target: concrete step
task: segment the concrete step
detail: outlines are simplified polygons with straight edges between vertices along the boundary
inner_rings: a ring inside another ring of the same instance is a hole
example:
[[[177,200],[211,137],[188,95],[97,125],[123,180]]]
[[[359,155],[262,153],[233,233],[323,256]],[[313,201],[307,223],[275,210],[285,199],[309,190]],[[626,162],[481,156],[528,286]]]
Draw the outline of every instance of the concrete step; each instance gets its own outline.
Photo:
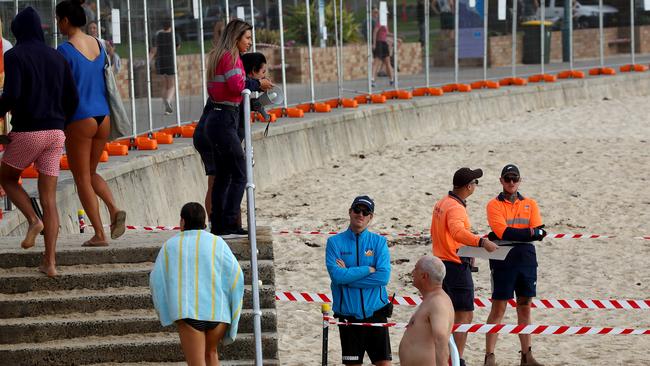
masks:
[[[62,266],[58,268],[59,276],[54,279],[45,276],[32,267],[19,267],[4,269],[0,269],[0,293],[7,294],[49,290],[49,291],[68,290],[83,288],[90,289],[102,289],[110,287],[143,287],[148,286],[150,273],[153,263],[130,263]],[[258,260],[259,278],[263,284],[274,284],[274,269],[272,260]],[[251,284],[250,262],[240,262],[244,275],[245,284]]]
[[[39,316],[70,313],[90,313],[100,311],[107,311],[137,309],[148,309],[153,308],[149,287],[124,287],[122,288],[106,288],[97,290],[89,289],[83,289],[52,291],[36,291],[24,293],[6,294],[0,294],[0,319]],[[275,308],[275,287],[271,285],[262,285],[260,289],[260,307],[265,308]],[[251,285],[245,285],[243,308],[248,309],[252,308],[252,292]]]
[[[60,237],[57,244],[57,265],[62,266],[67,266],[83,264],[102,264],[125,263],[154,262],[161,246],[169,238],[178,232],[144,233],[128,233],[121,238],[110,242],[110,247],[100,248],[85,248],[80,245],[89,235],[68,235]],[[22,239],[17,237],[2,237],[0,241],[0,268],[27,267],[35,267],[39,265],[42,259],[40,245],[28,250],[21,249],[19,245]],[[273,260],[273,251],[270,227],[260,227],[257,232],[258,259],[267,260]],[[226,242],[237,258],[241,261],[250,261],[250,245],[247,238],[225,238]]]
[[[180,362],[184,360],[177,333],[168,332],[164,333],[144,333],[105,337],[85,337],[37,343],[26,343],[6,345],[0,345],[0,359],[3,365],[22,365],[26,366],[57,365],[78,365],[113,362]],[[250,360],[254,358],[254,336],[249,333],[238,334],[237,340],[231,345],[219,348],[220,359],[229,360]],[[277,338],[275,334],[269,333],[262,333],[263,359],[278,360]]]
[[[102,311],[93,313],[69,313],[64,315],[4,319],[0,325],[0,344],[36,343],[71,338],[77,338],[93,336],[116,336],[137,333],[147,333],[174,332],[173,326],[163,328],[160,324],[158,317],[153,309],[138,309],[136,310]],[[277,324],[275,309],[262,309],[261,323],[263,332],[275,332]],[[238,329],[239,333],[253,333],[253,310],[243,310],[241,316]]]

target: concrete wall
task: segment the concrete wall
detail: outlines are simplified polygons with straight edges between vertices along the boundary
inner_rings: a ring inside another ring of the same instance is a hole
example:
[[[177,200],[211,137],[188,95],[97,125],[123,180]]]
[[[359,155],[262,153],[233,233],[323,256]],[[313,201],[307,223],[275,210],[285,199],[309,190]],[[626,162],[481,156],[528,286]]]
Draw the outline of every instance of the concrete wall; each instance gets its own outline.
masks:
[[[261,129],[254,133],[255,177],[258,192],[292,175],[322,166],[329,161],[362,151],[372,151],[407,138],[430,135],[440,131],[462,128],[492,119],[544,108],[571,106],[580,101],[650,95],[650,73],[637,73],[603,78],[592,78],[529,86],[450,95],[437,98],[429,97],[378,105],[365,106],[337,115],[322,115],[302,120],[277,123],[270,129],[269,136],[263,138]],[[132,157],[128,162],[115,164],[110,170],[101,172],[111,187],[119,204],[128,212],[128,223],[136,225],[177,225],[180,205],[190,200],[203,202],[206,183],[201,163],[190,144],[170,151],[160,151],[146,156]],[[74,215],[79,205],[74,186],[69,182],[60,184],[58,195],[59,209],[62,214],[62,232],[74,232],[78,230]],[[0,222],[0,235],[23,233],[25,226],[22,216],[13,211]]]

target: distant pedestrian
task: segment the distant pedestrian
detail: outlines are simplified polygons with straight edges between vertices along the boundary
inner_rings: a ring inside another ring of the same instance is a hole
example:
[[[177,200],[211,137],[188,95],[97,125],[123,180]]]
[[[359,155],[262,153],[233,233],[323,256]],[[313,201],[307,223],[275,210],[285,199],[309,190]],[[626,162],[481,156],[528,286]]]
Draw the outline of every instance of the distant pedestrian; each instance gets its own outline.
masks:
[[[162,98],[164,113],[168,115],[174,112],[171,103],[174,96],[175,88],[175,76],[176,72],[174,56],[174,39],[172,35],[171,19],[165,19],[162,24],[162,29],[157,32],[154,39],[153,46],[150,51],[150,59],[153,59],[156,68],[156,72],[163,77],[163,83]],[[176,35],[176,50],[180,49],[181,45],[181,41],[178,35]]]
[[[68,37],[68,41],[61,44],[58,49],[70,64],[79,94],[80,102],[76,111],[65,127],[66,139],[66,154],[77,188],[80,201],[93,227],[95,235],[82,245],[87,246],[108,246],[102,224],[97,197],[101,198],[108,208],[111,222],[110,230],[111,238],[115,239],[121,236],[125,230],[126,213],[117,207],[111,191],[104,179],[96,172],[99,161],[110,132],[110,119],[104,75],[104,68],[106,53],[97,39],[86,34],[81,29],[86,23],[86,17],[82,6],[83,0],[64,0],[55,7],[60,33]]]
[[[33,8],[28,7],[17,14],[11,26],[12,31],[17,41],[16,46],[7,52],[5,56],[6,77],[3,93],[0,99],[0,116],[4,116],[7,111],[11,111],[13,116],[11,123],[14,130],[7,136],[10,141],[2,158],[2,164],[0,168],[0,183],[9,198],[25,216],[28,222],[27,233],[21,245],[25,249],[32,247],[38,234],[44,231],[45,251],[39,270],[52,277],[57,275],[55,256],[56,241],[59,229],[59,219],[56,203],[56,190],[60,160],[65,140],[64,129],[65,122],[71,118],[78,105],[77,91],[69,65],[60,54],[45,44],[40,17]],[[43,220],[39,219],[32,206],[30,198],[19,183],[20,173],[33,162],[39,173],[38,182],[39,199],[43,209]]]

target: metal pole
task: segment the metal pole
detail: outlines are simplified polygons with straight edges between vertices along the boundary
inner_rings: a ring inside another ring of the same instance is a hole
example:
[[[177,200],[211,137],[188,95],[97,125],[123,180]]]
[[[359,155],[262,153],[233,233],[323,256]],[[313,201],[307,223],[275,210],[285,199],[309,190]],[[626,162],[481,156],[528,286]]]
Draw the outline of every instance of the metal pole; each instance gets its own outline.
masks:
[[[226,20],[225,22],[227,26],[227,24],[230,20],[229,9],[229,1],[227,0],[225,0],[225,4]]]
[[[246,172],[247,182],[246,186],[247,202],[247,208],[249,239],[251,250],[252,293],[253,297],[254,328],[255,348],[255,362],[256,366],[262,366],[261,319],[259,292],[258,266],[257,259],[256,225],[255,206],[255,196],[254,192],[255,188],[253,169],[253,151],[251,133],[251,124],[250,117],[251,113],[250,100],[250,90],[246,89],[242,92],[244,103],[244,115],[246,166]]]
[[[342,63],[344,55],[343,50],[344,43],[343,32],[343,0],[339,0],[339,5],[340,22],[339,26],[340,28],[339,32],[340,38],[340,44],[339,49],[341,64],[341,70],[339,74],[340,76],[341,81],[341,85],[343,85],[343,72]]]
[[[255,28],[254,9],[254,5],[253,0],[250,0],[250,12],[251,16],[252,36],[252,48],[253,52],[256,52],[256,37]]]
[[[574,71],[573,70],[574,66],[573,43],[573,1],[575,0],[570,0],[570,6],[571,8],[569,18],[569,54],[570,70]]]
[[[455,28],[454,37],[454,45],[455,43],[454,52],[454,81],[457,85],[459,77],[459,59],[458,61],[459,53],[458,49],[459,45],[459,6],[458,2],[461,0],[454,0],[453,2],[455,9],[455,19],[454,30]]]
[[[372,94],[372,80],[373,76],[372,63],[373,62],[372,55],[372,42],[373,32],[371,18],[371,14],[372,0],[366,0],[366,12],[367,46],[367,52],[368,74],[368,95]]]
[[[513,78],[517,77],[516,76],[516,63],[517,41],[517,24],[518,20],[517,9],[517,4],[518,0],[513,0],[512,25],[512,44],[511,55],[512,59],[511,61],[512,65],[512,69],[511,73]]]
[[[635,29],[634,31],[635,21],[634,17],[635,15],[634,0],[630,0],[630,31],[631,53],[631,62],[633,66],[635,63]]]
[[[341,74],[342,70],[341,63],[341,56],[339,47],[340,47],[338,26],[337,11],[337,0],[333,0],[332,2],[334,18],[335,46],[336,50],[337,70],[337,95],[339,100],[341,99],[341,95],[342,81]]]
[[[430,40],[429,28],[430,26],[430,5],[429,0],[425,0],[424,4],[425,8],[424,10],[425,24],[425,73],[426,87],[428,88],[430,85],[430,44],[429,46]]]
[[[58,27],[56,17],[57,16],[53,16],[53,28],[54,48],[58,48]],[[56,4],[56,0],[52,0],[52,14],[54,15],[55,13]],[[101,34],[99,34],[99,38],[101,39]],[[98,31],[99,29],[99,24],[98,26]]]
[[[328,338],[329,324],[330,308],[330,304],[326,303],[321,305],[321,310],[323,318],[323,327],[322,350],[322,366],[328,366]]]
[[[135,137],[137,134],[136,107],[134,84],[133,55],[132,39],[131,18],[131,6],[130,0],[127,0],[127,25],[129,45],[129,80],[131,103],[131,114],[133,126],[133,133]]]
[[[399,88],[398,83],[398,62],[399,56],[398,52],[397,31],[397,17],[396,13],[397,11],[396,0],[393,0],[393,47],[394,63],[393,78],[394,86],[396,90]]]
[[[178,81],[177,53],[176,34],[175,29],[174,4],[174,0],[170,0],[171,14],[172,40],[173,54],[174,76],[174,84],[176,99],[175,97],[176,111],[176,115],[177,125],[179,126],[181,125],[180,114],[180,103]]]
[[[310,82],[310,91],[311,103],[314,104],[315,102],[314,79],[313,66],[313,60],[311,34],[310,11],[310,0],[305,0],[306,8],[307,31],[308,51],[309,72]]]
[[[540,30],[539,35],[539,46],[541,47],[540,58],[540,70],[543,76],[544,74],[544,54],[546,50],[546,42],[544,42],[545,38],[546,38],[544,32],[546,32],[546,28],[544,24],[546,17],[546,7],[545,0],[541,0],[540,3],[542,11],[542,22],[539,29]]]
[[[199,8],[199,30],[200,40],[199,38],[201,61],[201,75],[202,89],[201,87],[202,95],[202,99],[203,101],[207,100],[207,84],[205,68],[206,68],[205,63],[205,44],[204,35],[203,4],[203,0],[198,0]]]
[[[17,0],[15,0],[14,5],[15,3],[15,15],[17,15],[19,11],[18,8],[19,10],[19,1]]]
[[[153,121],[152,108],[151,89],[152,91],[151,82],[150,57],[149,56],[150,47],[149,40],[148,10],[147,0],[143,0],[144,24],[144,35],[146,59],[145,58],[146,66],[146,74],[147,96],[147,109],[149,125],[149,131],[153,130]]]
[[[280,47],[281,65],[282,81],[283,89],[282,87],[283,92],[284,102],[283,102],[285,111],[288,107],[287,86],[286,79],[286,75],[285,52],[284,33],[283,24],[283,9],[282,0],[278,0],[278,10],[280,33]]]
[[[96,0],[96,4],[97,12],[96,16],[97,20],[98,33],[98,37],[101,38],[102,38],[101,26],[101,5],[100,0]],[[53,3],[56,3],[56,0],[53,0]]]
[[[487,58],[488,36],[488,0],[483,0],[483,39],[483,81],[487,80]]]
[[[603,19],[603,13],[602,9],[603,5],[603,0],[599,0],[598,4],[599,14],[599,45],[600,63],[600,67],[603,68],[604,66],[604,40]]]

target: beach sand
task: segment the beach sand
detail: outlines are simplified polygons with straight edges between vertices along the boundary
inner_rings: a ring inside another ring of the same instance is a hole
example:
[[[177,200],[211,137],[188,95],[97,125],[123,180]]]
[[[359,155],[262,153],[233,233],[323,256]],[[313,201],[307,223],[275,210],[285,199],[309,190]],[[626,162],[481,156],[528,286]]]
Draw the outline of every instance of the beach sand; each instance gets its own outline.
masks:
[[[624,100],[601,100],[565,108],[529,112],[503,120],[487,120],[471,128],[412,139],[374,151],[364,151],[295,176],[257,194],[258,225],[271,225],[273,229],[346,230],[348,221],[347,210],[355,195],[367,194],[376,200],[376,213],[370,229],[374,231],[428,233],[433,205],[450,190],[453,172],[460,167],[482,168],[485,173],[475,194],[468,199],[468,212],[474,229],[481,233],[489,232],[484,207],[501,189],[498,179],[501,168],[509,162],[518,165],[523,176],[520,192],[537,200],[549,233],[590,233],[616,235],[616,238],[600,240],[547,239],[537,244],[538,262],[538,297],[550,299],[646,299],[650,291],[650,269],[646,259],[650,254],[650,242],[633,238],[650,234],[650,120],[650,98],[635,97]],[[650,336],[600,335],[548,335],[533,337],[533,350],[537,360],[547,365],[650,365]],[[276,286],[279,291],[329,292],[329,278],[324,264],[326,236],[275,235]],[[320,365],[322,334],[320,305],[277,302],[280,356],[282,365]],[[533,324],[600,326],[650,328],[650,312],[646,310],[583,310],[533,309]],[[392,272],[388,290],[404,296],[417,294],[410,281],[410,272],[419,256],[432,253],[429,239],[389,238]],[[500,365],[519,365],[519,343],[516,335],[501,335],[495,351]],[[482,365],[485,346],[484,335],[470,334],[465,355],[468,365]],[[477,259],[480,272],[474,274],[476,297],[490,297],[489,264]],[[341,359],[338,332],[334,326],[330,331],[329,364],[340,364]],[[391,329],[390,334],[395,364],[399,363],[398,350],[403,330]],[[406,322],[415,309],[407,306],[396,306],[393,321]],[[489,309],[476,308],[474,322],[486,322]],[[515,309],[508,309],[504,323],[516,323]]]

